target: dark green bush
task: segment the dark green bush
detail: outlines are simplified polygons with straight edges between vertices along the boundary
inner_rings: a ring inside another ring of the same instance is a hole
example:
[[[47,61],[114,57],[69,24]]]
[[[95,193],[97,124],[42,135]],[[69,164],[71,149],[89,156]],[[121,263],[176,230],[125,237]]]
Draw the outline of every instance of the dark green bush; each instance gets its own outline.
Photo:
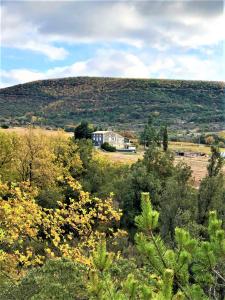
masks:
[[[10,127],[8,125],[4,124],[0,126],[2,127],[0,128],[4,129],[8,129]]]
[[[115,152],[116,150],[116,148],[108,143],[109,142],[106,142],[101,145],[101,149],[102,149],[109,152]]]

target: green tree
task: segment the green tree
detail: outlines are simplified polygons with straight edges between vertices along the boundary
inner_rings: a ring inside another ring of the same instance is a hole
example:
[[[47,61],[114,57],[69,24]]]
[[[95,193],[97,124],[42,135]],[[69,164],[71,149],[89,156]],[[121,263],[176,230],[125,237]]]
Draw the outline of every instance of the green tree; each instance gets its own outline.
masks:
[[[162,133],[163,137],[163,141],[162,142],[163,146],[163,150],[166,152],[168,149],[168,134],[167,127],[166,125],[163,129]]]
[[[85,281],[84,277],[86,274],[86,266],[67,260],[63,259],[48,260],[43,267],[39,268],[33,269],[17,284],[10,282],[6,288],[0,289],[0,299],[15,300],[31,300],[29,299],[38,300],[44,300],[48,299],[61,300],[65,299],[70,300],[81,300],[88,299],[86,295],[85,286]]]
[[[163,234],[163,237],[170,241],[174,239],[174,232],[176,225],[181,224],[181,215],[185,214],[185,218],[188,216],[187,211],[190,211],[189,220],[185,220],[185,224],[196,220],[197,202],[197,191],[191,185],[191,169],[185,163],[174,165],[174,156],[170,151],[164,152],[160,149],[154,146],[150,146],[146,151],[143,159],[132,165],[126,176],[118,182],[115,196],[119,203],[120,203],[124,213],[122,219],[122,224],[127,228],[129,228],[129,232],[133,231],[134,227],[134,217],[140,213],[140,198],[142,192],[148,192],[152,195],[154,207],[161,211],[160,229]]]
[[[173,294],[180,291],[187,299],[207,299],[207,297],[215,297],[222,300],[225,292],[225,276],[224,272],[225,250],[225,238],[224,231],[221,229],[222,221],[218,220],[215,211],[212,211],[209,216],[208,234],[210,238],[206,241],[200,241],[193,239],[185,229],[176,228],[175,233],[176,245],[173,250],[167,248],[159,235],[155,235],[154,232],[158,225],[159,213],[153,210],[149,198],[149,194],[142,194],[142,214],[136,218],[136,224],[141,232],[137,234],[136,241],[138,249],[150,264],[157,275],[163,278],[168,270],[170,270],[171,278],[171,284],[170,288],[167,292],[168,296],[173,290]],[[221,285],[223,286],[221,290]]]
[[[199,223],[204,225],[207,220],[209,211],[215,208],[218,212],[219,216],[224,217],[225,215],[225,179],[223,174],[219,174],[216,176],[211,177],[207,176],[202,179],[199,189],[198,194],[198,221]]]
[[[211,149],[212,153],[207,167],[208,173],[206,177],[202,179],[199,189],[198,196],[198,217],[199,223],[204,224],[208,218],[208,214],[210,210],[216,210],[221,217],[225,215],[225,180],[224,175],[222,172],[222,168],[224,163],[224,159],[221,156],[218,148],[213,146]]]
[[[75,139],[91,139],[92,132],[94,131],[93,127],[90,126],[88,122],[84,121],[83,121],[75,128],[74,135]]]
[[[143,193],[141,204],[142,210],[140,215],[134,218],[139,231],[136,235],[135,239],[137,249],[141,256],[138,260],[142,259],[142,265],[148,266],[150,275],[148,280],[139,280],[135,273],[129,275],[123,280],[114,277],[110,271],[113,265],[116,261],[112,254],[106,251],[106,242],[101,242],[96,250],[93,254],[93,260],[88,287],[89,294],[91,299],[113,299],[117,300],[134,299],[174,300],[183,299],[194,300],[219,299],[223,300],[225,293],[225,270],[224,266],[225,240],[225,234],[221,227],[222,221],[218,219],[215,211],[212,211],[209,216],[208,233],[209,238],[204,241],[192,238],[188,231],[180,228],[176,228],[175,233],[176,245],[172,248],[168,248],[158,233],[156,233],[159,222],[159,213],[152,208],[148,193]]]
[[[150,115],[148,119],[148,121],[144,128],[144,131],[141,133],[140,138],[140,143],[146,147],[146,146],[148,147],[152,145],[155,145],[159,143],[159,133],[154,125],[154,119],[152,115]]]
[[[217,176],[221,170],[224,163],[224,160],[220,153],[219,148],[214,146],[212,146],[211,149],[211,156],[209,160],[209,163],[207,167],[208,175],[210,177]]]

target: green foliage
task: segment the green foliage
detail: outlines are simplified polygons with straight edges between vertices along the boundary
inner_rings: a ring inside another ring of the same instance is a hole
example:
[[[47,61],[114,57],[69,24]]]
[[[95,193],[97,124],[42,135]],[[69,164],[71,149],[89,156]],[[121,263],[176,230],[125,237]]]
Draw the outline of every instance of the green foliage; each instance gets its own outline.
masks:
[[[106,243],[103,239],[98,245],[96,251],[94,251],[92,256],[93,262],[94,267],[101,272],[106,272],[104,271],[108,270],[112,263],[112,261],[109,255],[106,250]]]
[[[9,284],[5,289],[0,290],[0,299],[15,300],[13,299],[22,300],[44,300],[49,299],[60,300],[64,299],[73,300],[83,300],[88,299],[86,295],[85,286],[86,267],[80,264],[75,263],[71,261],[62,259],[55,260],[49,260],[44,266],[39,268],[33,269],[18,283],[14,283]]]
[[[210,177],[217,176],[221,170],[224,163],[224,159],[221,157],[219,149],[216,147],[212,146],[211,149],[211,156],[209,162],[209,164],[207,168],[208,172],[208,176]]]
[[[152,209],[151,204],[149,200],[149,194],[147,193],[142,193],[141,205],[142,213],[141,215],[136,217],[135,220],[138,229],[143,229],[144,227],[146,231],[151,231],[155,229],[157,227],[158,223],[159,214],[157,211],[153,210]]]
[[[101,145],[101,149],[102,149],[109,152],[115,152],[116,150],[116,148],[108,143],[109,142],[105,142]]]
[[[32,122],[32,123],[58,127],[62,127],[69,126],[75,122],[80,122],[85,119],[92,123],[102,127],[113,126],[119,126],[138,128],[138,126],[143,119],[147,120],[150,113],[155,112],[159,113],[159,121],[169,125],[172,124],[178,128],[192,128],[194,122],[196,126],[205,124],[211,127],[224,127],[224,82],[218,82],[147,79],[94,78],[88,77],[77,77],[75,78],[69,78],[38,81],[1,89],[0,94],[0,104],[1,110],[0,117],[5,119],[7,123],[24,125]],[[33,116],[36,116],[35,123]]]
[[[0,128],[4,129],[8,129],[10,127],[8,125],[4,124],[0,126],[2,127]]]
[[[190,167],[183,163],[174,164],[174,155],[169,151],[164,151],[154,144],[149,146],[142,159],[132,165],[115,164],[103,158],[93,150],[92,140],[86,139],[68,139],[60,133],[50,138],[31,130],[23,136],[0,133],[0,172],[2,181],[0,187],[0,299],[72,299],[125,300],[129,299],[146,300],[190,299],[197,300],[217,299],[222,300],[225,294],[225,248],[223,219],[225,214],[225,180],[222,170],[223,162],[216,148],[212,148],[213,153],[209,161],[208,173],[201,183],[199,189],[193,188]],[[123,207],[123,218],[118,232],[121,213],[114,208]],[[72,258],[71,262],[62,257]],[[122,229],[128,229],[127,235]],[[49,260],[55,256],[59,259]],[[112,197],[107,197],[113,191]],[[152,201],[148,200],[150,193]]]
[[[163,150],[166,151],[168,150],[168,134],[167,127],[166,125],[163,129],[162,136],[163,134],[163,141],[162,142],[163,146]]]
[[[139,250],[148,261],[153,268],[157,275],[162,277],[169,276],[172,285],[165,287],[169,296],[176,286],[184,294],[187,299],[204,299],[214,294],[221,295],[220,283],[225,284],[224,273],[224,267],[220,265],[225,261],[225,234],[221,227],[222,221],[218,220],[215,210],[210,213],[208,229],[209,241],[199,241],[191,237],[189,233],[185,230],[180,228],[175,229],[176,248],[172,249],[166,249],[164,244],[160,237],[154,235],[152,231],[157,225],[155,216],[156,212],[152,210],[151,205],[147,205],[148,195],[145,194],[142,200],[142,215],[136,218],[137,225],[142,232],[136,235],[136,242]],[[167,278],[166,283],[170,282]],[[172,270],[168,273],[168,269]],[[225,292],[223,288],[223,293]]]
[[[155,119],[155,117],[151,115],[150,115],[148,119],[148,121],[144,128],[144,131],[141,133],[140,138],[140,144],[144,145],[144,147],[148,147],[157,145],[160,146],[160,137],[161,133],[160,130],[158,130],[154,123]]]
[[[89,122],[83,121],[82,120],[81,124],[76,127],[74,131],[74,135],[75,139],[91,139],[92,132],[95,130],[87,123]]]
[[[222,173],[222,168],[224,164],[224,158],[222,158],[219,151],[217,147],[212,146],[211,149],[212,153],[207,168],[208,172],[208,176],[202,179],[199,189],[198,198],[198,215],[199,221],[203,224],[205,223],[208,217],[209,210],[217,210],[219,216],[223,217],[225,214],[225,181],[224,176]]]
[[[123,281],[115,279],[110,272],[110,266],[116,263],[116,261],[112,262],[107,255],[105,243],[100,245],[94,255],[94,269],[92,272],[89,291],[92,299],[156,299],[160,300],[177,299],[188,299],[192,300],[207,299],[222,299],[225,292],[225,288],[224,268],[222,265],[225,260],[225,233],[221,228],[222,221],[218,219],[215,210],[210,213],[208,229],[209,239],[206,241],[199,241],[198,239],[192,238],[188,231],[181,228],[176,228],[175,233],[176,246],[172,249],[166,247],[159,235],[155,235],[154,231],[157,227],[158,223],[158,213],[152,209],[148,193],[142,193],[142,212],[140,216],[136,217],[136,221],[139,231],[136,235],[136,244],[145,265],[149,265],[151,269],[150,281],[141,281],[135,274],[130,274]]]
[[[139,161],[133,165],[121,184],[122,187],[118,186],[118,192],[116,192],[116,199],[119,199],[124,212],[122,219],[124,226],[130,230],[135,226],[133,221],[136,215],[139,214],[141,209],[140,200],[142,192],[149,192],[152,196],[154,207],[160,210],[160,225],[159,227],[163,237],[168,242],[174,242],[174,231],[176,226],[182,224],[182,220],[185,216],[185,225],[188,226],[194,230],[196,230],[195,222],[197,218],[197,195],[196,191],[191,185],[191,171],[189,167],[183,163],[174,166],[174,158],[170,151],[165,152],[156,147],[152,146],[145,152],[144,159]],[[189,219],[186,218],[189,214]]]
[[[211,133],[207,133],[209,134],[201,134],[199,138],[199,142],[202,144],[206,144],[207,141],[209,137],[210,137],[213,142],[214,147],[215,146],[224,147],[225,139],[221,134],[221,136],[217,134],[213,133],[213,134]]]

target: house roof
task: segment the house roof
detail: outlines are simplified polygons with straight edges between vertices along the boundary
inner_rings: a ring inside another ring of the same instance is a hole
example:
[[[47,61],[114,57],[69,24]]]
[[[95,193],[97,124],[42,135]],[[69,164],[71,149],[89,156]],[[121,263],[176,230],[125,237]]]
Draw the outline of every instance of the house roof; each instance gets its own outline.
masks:
[[[108,132],[112,132],[110,131],[96,131],[92,133],[95,134],[103,134]]]
[[[91,134],[102,134],[111,133],[116,134],[116,135],[121,137],[124,138],[123,136],[116,132],[111,130],[106,130],[108,131],[96,131]]]

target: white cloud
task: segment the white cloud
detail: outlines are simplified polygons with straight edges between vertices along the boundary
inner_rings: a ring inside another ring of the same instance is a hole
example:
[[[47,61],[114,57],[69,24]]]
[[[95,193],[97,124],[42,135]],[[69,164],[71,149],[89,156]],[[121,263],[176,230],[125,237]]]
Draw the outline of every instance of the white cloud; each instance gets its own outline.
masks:
[[[6,70],[1,70],[1,80],[0,87],[2,88],[13,85],[37,80],[44,78],[44,73],[33,71],[26,69],[11,69],[13,70],[5,71]]]
[[[101,50],[93,57],[87,60],[79,61],[71,65],[60,67],[51,68],[44,72],[39,72],[34,70],[20,69],[16,69],[2,72],[2,87],[25,82],[42,79],[70,77],[77,76],[92,76],[142,78],[160,78],[183,79],[210,80],[220,80],[221,72],[225,73],[220,63],[200,58],[194,55],[173,55],[169,56],[165,55],[158,55],[150,57],[145,57],[141,58],[136,55],[128,53],[124,51],[106,50]]]
[[[66,57],[67,53],[65,49],[54,46],[54,42],[80,43],[111,42],[120,42],[138,47],[148,46],[162,51],[174,47],[193,48],[215,44],[215,45],[224,40],[224,29],[223,0],[213,1],[118,1],[90,1],[62,1],[48,2],[29,1],[19,2],[11,1],[3,3],[2,24],[3,44],[8,46],[38,51],[53,59],[62,59]]]
[[[126,77],[143,78],[149,76],[149,70],[147,66],[135,55],[120,51],[104,50],[106,51],[99,51],[96,56],[92,58],[85,61],[80,61],[68,66],[51,68],[44,72],[33,71],[25,69],[15,69],[8,71],[2,71],[2,87],[9,86],[13,84],[23,83],[27,82],[41,79],[54,78],[69,77],[78,76],[105,76]]]
[[[39,52],[45,55],[52,60],[61,60],[65,58],[68,54],[68,53],[64,48],[60,47],[55,47],[49,39],[39,33],[38,25],[33,24],[31,21],[24,21],[22,17],[9,11],[7,8],[3,7],[1,10],[2,20],[2,28],[0,37],[1,39],[1,44],[4,46],[14,48],[31,50],[35,52]]]
[[[221,76],[225,76],[223,66],[218,62],[207,60],[209,59],[200,58],[194,55],[181,55],[177,56],[165,57],[161,59],[156,60],[155,64],[153,65],[153,69],[155,73],[157,78],[185,79],[186,80],[206,80],[221,81]]]

